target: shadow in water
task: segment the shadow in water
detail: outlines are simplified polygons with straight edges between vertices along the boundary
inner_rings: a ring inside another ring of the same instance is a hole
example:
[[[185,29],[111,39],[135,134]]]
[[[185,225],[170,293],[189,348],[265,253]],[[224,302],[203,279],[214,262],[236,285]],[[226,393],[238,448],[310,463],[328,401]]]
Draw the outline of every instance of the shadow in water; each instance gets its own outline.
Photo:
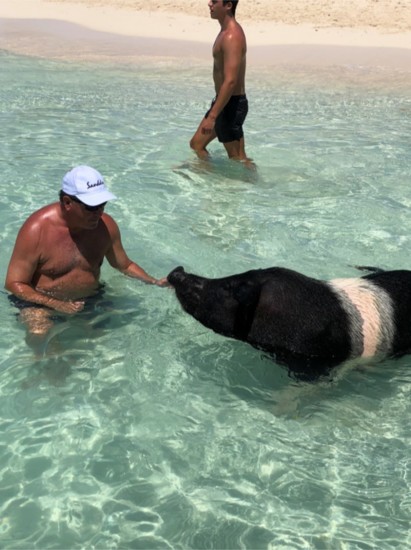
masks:
[[[261,179],[256,165],[251,161],[247,163],[218,157],[212,157],[208,160],[205,160],[197,158],[191,159],[173,168],[174,173],[193,183],[202,182],[205,176],[217,179],[222,178],[239,182],[248,183],[256,183]]]

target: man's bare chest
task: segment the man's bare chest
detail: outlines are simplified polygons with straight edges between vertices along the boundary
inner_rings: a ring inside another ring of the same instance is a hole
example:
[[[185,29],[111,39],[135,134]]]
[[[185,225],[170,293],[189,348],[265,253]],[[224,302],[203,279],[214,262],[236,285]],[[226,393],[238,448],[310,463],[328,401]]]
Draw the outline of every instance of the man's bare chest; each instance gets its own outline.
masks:
[[[100,236],[91,232],[85,236],[78,236],[74,237],[68,232],[62,232],[57,238],[45,240],[39,263],[39,271],[43,274],[54,278],[68,273],[74,271],[94,271],[98,270],[103,261],[107,247],[104,239]]]

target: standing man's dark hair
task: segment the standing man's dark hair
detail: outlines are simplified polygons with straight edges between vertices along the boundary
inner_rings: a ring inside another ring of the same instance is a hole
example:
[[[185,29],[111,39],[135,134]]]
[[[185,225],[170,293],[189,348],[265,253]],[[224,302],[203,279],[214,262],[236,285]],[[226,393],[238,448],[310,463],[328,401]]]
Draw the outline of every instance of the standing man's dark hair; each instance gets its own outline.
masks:
[[[235,14],[238,3],[238,0],[223,0],[223,4],[227,4],[230,3],[232,4],[231,9],[232,14],[235,18]]]
[[[245,152],[243,126],[248,110],[248,102],[245,91],[246,56],[247,50],[246,38],[243,30],[235,18],[235,12],[239,0],[209,0],[208,4],[211,18],[218,20],[221,29],[213,45],[213,76],[215,91],[215,97],[190,142],[190,146],[200,158],[209,158],[207,148],[208,144],[217,137],[224,146],[229,158],[244,161],[249,161]]]

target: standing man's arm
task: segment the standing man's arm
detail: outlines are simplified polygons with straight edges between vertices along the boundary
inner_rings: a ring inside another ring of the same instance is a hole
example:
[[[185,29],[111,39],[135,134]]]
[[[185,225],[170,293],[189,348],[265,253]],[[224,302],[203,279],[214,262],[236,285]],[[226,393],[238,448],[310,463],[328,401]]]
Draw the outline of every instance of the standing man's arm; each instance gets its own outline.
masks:
[[[135,278],[149,284],[160,286],[169,286],[166,277],[158,280],[147,273],[137,264],[129,258],[122,244],[120,231],[118,226],[111,216],[104,214],[104,222],[109,232],[111,240],[111,245],[106,253],[106,257],[111,266],[129,277]]]

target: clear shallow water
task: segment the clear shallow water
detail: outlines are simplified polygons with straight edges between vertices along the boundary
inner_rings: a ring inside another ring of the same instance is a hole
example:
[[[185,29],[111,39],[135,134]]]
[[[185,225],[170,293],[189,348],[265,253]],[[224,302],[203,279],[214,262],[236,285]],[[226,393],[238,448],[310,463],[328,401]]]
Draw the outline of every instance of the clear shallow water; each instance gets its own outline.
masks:
[[[297,383],[280,367],[247,345],[214,335],[183,313],[170,290],[144,286],[103,266],[106,305],[91,319],[79,316],[57,327],[45,358],[34,360],[4,292],[0,312],[0,545],[4,548],[179,548],[385,549],[410,547],[411,482],[410,441],[411,357],[341,371],[331,380],[312,385]],[[319,74],[290,69],[278,72],[250,69],[248,91],[251,110],[245,126],[248,152],[258,166],[256,174],[226,159],[219,145],[212,146],[213,161],[206,167],[194,159],[187,144],[211,98],[209,66],[163,62],[116,66],[49,62],[1,54],[0,58],[1,280],[5,273],[18,227],[32,211],[56,198],[62,176],[69,167],[83,162],[99,168],[119,198],[107,210],[118,220],[128,254],[155,276],[163,276],[177,265],[206,276],[221,276],[256,267],[283,265],[322,278],[356,275],[354,264],[376,265],[387,268],[410,268],[411,99],[403,75],[370,74],[359,67]]]

